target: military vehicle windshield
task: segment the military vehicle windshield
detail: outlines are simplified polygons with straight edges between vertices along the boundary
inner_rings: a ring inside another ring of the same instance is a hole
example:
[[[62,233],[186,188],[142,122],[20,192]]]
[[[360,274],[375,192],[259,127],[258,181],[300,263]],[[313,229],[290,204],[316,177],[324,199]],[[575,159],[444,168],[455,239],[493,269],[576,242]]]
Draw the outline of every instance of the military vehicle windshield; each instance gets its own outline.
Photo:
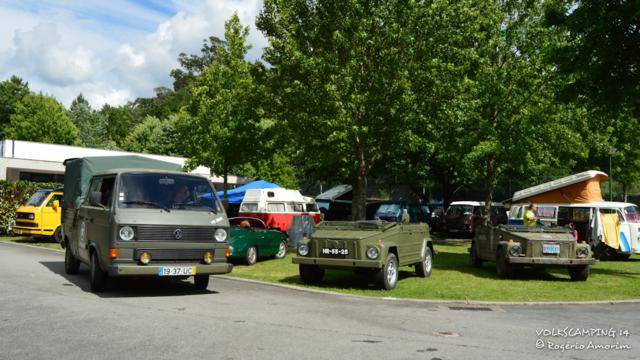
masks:
[[[40,206],[52,191],[53,190],[48,190],[42,189],[40,190],[39,190],[30,197],[26,204],[28,206],[36,206],[34,207]]]
[[[206,179],[195,176],[171,174],[141,173],[122,174],[120,182],[118,197],[118,207],[123,208],[159,208],[169,211],[173,209],[193,211],[210,211],[217,212],[221,207],[213,188]]]

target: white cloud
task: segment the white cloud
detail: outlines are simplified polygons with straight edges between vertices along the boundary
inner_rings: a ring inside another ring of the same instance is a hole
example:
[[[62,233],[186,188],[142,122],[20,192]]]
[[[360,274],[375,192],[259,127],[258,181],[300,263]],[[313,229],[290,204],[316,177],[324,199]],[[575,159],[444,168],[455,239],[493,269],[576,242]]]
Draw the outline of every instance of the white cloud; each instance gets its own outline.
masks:
[[[118,19],[105,19],[95,14],[93,5],[78,1],[42,6],[36,5],[37,9],[25,9],[21,4],[4,8],[0,4],[0,22],[7,25],[0,28],[0,79],[4,79],[13,74],[23,77],[34,90],[52,94],[67,106],[81,91],[94,107],[99,107],[106,103],[118,105],[141,96],[152,96],[154,87],[171,85],[170,71],[178,65],[176,60],[179,53],[198,53],[202,45],[202,40],[212,35],[224,37],[224,22],[236,11],[243,24],[250,27],[249,41],[253,46],[248,55],[249,60],[257,60],[268,42],[255,28],[255,18],[262,5],[262,0],[212,0],[196,3],[179,0],[169,5],[162,3],[162,10],[134,5],[125,0],[118,0],[116,6],[110,5]],[[131,25],[142,20],[150,30],[141,31],[141,26]],[[106,7],[105,2],[97,2],[95,6]],[[174,10],[167,14],[168,7]]]

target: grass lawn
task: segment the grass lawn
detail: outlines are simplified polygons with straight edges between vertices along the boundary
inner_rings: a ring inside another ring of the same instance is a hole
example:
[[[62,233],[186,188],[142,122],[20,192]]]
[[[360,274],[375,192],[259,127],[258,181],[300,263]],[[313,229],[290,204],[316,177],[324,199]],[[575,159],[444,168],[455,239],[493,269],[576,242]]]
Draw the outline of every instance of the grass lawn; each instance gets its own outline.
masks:
[[[519,301],[569,301],[614,300],[640,298],[640,256],[633,256],[629,261],[601,261],[592,267],[589,279],[585,282],[571,282],[566,269],[556,269],[525,271],[513,279],[504,280],[497,277],[493,263],[487,263],[479,270],[468,265],[468,242],[458,244],[435,244],[435,248],[438,253],[434,260],[434,267],[431,277],[425,279],[417,277],[412,267],[400,268],[400,280],[396,288],[391,291],[377,290],[374,284],[365,277],[358,276],[352,272],[327,270],[322,284],[314,288],[352,294],[385,297],[452,300]],[[291,253],[284,260],[264,260],[253,266],[236,265],[230,276],[302,286],[308,286],[301,283],[298,272],[298,266],[291,263]]]
[[[43,239],[33,240],[27,237],[14,237],[0,236],[0,241],[12,242],[32,245],[50,248],[54,249],[63,250],[60,246],[55,240],[51,239]]]
[[[358,276],[349,271],[327,271],[323,283],[315,288],[351,294],[384,297],[450,300],[522,301],[577,301],[635,299],[640,298],[640,256],[634,255],[627,261],[602,261],[591,267],[591,275],[586,282],[571,282],[566,269],[530,270],[524,271],[515,279],[503,280],[496,276],[494,263],[487,263],[479,270],[468,265],[468,243],[463,242],[454,244],[435,244],[437,254],[434,261],[434,267],[431,277],[424,279],[416,276],[412,267],[401,268],[399,281],[396,289],[389,291],[377,290],[374,284],[365,277]],[[230,275],[243,278],[308,287],[301,283],[298,272],[298,266],[291,263],[291,253],[283,260],[262,260],[253,266],[236,265]],[[34,241],[27,238],[7,237],[0,237],[0,241],[8,241],[57,249],[61,249],[59,245],[53,241]]]

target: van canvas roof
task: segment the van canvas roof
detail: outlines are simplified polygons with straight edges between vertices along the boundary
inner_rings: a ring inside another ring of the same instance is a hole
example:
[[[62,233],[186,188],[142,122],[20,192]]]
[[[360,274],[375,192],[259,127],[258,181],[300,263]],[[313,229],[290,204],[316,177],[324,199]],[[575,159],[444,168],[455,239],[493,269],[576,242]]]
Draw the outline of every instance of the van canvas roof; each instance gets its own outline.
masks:
[[[609,176],[605,173],[600,171],[591,170],[565,177],[522,190],[515,192],[512,201],[514,202],[523,202],[528,201],[546,203],[581,203],[603,201],[600,190],[600,182],[607,180]]]

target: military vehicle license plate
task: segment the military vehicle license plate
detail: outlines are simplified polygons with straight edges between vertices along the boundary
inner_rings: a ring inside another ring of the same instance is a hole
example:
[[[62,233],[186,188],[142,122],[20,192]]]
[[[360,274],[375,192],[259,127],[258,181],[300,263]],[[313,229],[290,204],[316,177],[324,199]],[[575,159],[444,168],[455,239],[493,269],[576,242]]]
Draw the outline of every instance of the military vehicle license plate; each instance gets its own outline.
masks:
[[[344,257],[348,255],[349,255],[349,249],[326,248],[325,248],[321,248],[321,254],[322,256],[335,257]]]
[[[543,244],[543,253],[546,254],[559,254],[560,252],[560,245],[556,244]]]
[[[159,276],[175,276],[196,275],[196,266],[170,266],[168,267],[159,267]]]

